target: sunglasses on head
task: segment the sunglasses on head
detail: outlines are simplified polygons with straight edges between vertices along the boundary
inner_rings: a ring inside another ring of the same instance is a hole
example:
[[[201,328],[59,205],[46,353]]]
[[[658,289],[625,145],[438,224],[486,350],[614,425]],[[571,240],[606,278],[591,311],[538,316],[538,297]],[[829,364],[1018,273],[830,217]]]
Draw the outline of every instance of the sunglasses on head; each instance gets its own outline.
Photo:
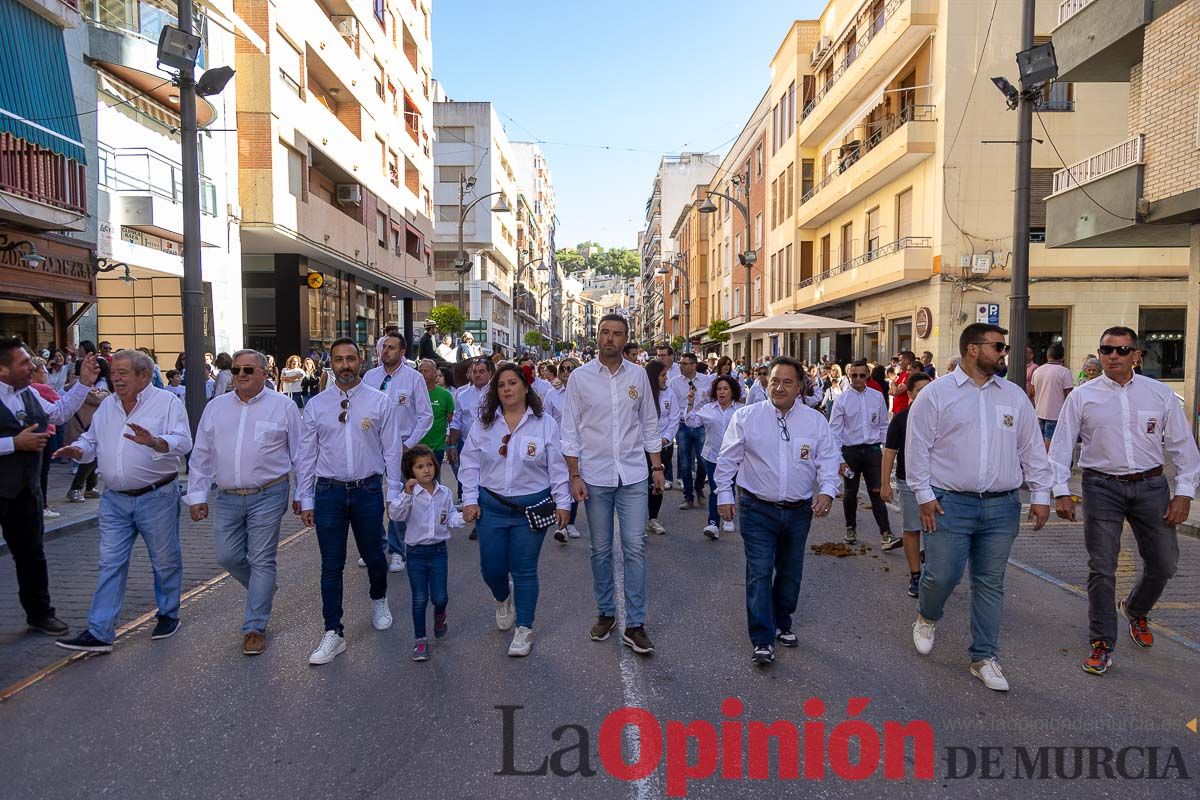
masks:
[[[257,371],[257,367],[249,366],[240,367],[234,366],[230,368],[231,375],[236,376],[240,374],[244,374],[248,376],[252,375]]]
[[[1103,355],[1112,355],[1114,352],[1123,357],[1128,356],[1137,349],[1132,346],[1122,345],[1118,346],[1110,345],[1102,345],[1098,347],[1098,352]]]
[[[1002,342],[984,342],[980,341],[978,342],[973,342],[976,346],[985,347],[991,347],[998,353],[1008,353],[1012,350],[1009,345]]]

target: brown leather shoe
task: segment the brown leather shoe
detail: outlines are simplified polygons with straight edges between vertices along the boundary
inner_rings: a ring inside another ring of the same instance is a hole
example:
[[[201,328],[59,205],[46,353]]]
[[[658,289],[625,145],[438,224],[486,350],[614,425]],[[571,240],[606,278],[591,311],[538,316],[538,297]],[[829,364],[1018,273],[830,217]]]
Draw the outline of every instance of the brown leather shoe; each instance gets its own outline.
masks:
[[[245,634],[243,645],[243,654],[250,656],[262,654],[266,647],[265,638],[262,633],[252,631]]]

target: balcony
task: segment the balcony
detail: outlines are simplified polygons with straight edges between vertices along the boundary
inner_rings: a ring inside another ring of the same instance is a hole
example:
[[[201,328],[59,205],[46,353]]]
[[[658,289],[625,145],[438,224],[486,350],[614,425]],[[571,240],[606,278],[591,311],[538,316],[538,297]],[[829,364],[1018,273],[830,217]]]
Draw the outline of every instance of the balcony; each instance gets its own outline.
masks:
[[[0,134],[0,217],[43,230],[83,230],[86,226],[86,170],[83,164],[5,133]]]
[[[1053,32],[1053,41],[1059,69],[1059,80],[1070,82],[1128,82],[1131,68],[1143,59],[1144,29],[1149,23],[1181,4],[1183,0],[1063,0],[1058,9],[1058,26]]]
[[[927,279],[932,273],[932,241],[930,237],[914,237],[910,236],[882,245],[859,257],[835,266],[799,283],[798,308],[806,310],[870,295]]]
[[[913,54],[936,30],[939,0],[888,0],[881,17],[870,18],[857,28],[855,47],[835,63],[829,78],[802,109],[798,129],[800,147],[814,147],[820,141],[832,135],[844,119],[836,111],[867,102],[874,91],[909,61]],[[823,64],[817,70],[819,75],[828,66]]]
[[[860,143],[853,142],[842,148],[841,158],[832,162],[829,174],[803,195],[797,213],[796,223],[799,228],[819,227],[905,173],[933,154],[935,148],[936,126],[935,106],[905,106],[899,114],[885,117],[874,132]]]

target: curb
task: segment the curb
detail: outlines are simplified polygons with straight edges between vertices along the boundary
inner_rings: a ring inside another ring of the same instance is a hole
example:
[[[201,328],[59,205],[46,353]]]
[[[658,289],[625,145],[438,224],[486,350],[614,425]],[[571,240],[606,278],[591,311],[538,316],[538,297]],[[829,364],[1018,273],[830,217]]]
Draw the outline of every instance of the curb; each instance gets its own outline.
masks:
[[[61,524],[50,530],[45,530],[43,536],[43,542],[54,540],[66,536],[97,524],[98,514]],[[6,542],[0,540],[0,555],[6,555],[10,552]]]

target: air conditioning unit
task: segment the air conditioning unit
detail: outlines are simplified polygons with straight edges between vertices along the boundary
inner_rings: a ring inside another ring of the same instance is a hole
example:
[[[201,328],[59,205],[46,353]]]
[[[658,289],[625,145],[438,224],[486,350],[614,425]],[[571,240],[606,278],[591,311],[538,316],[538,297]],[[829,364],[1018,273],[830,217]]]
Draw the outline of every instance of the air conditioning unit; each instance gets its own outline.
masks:
[[[832,45],[832,41],[829,37],[821,36],[817,47],[812,51],[811,58],[811,62],[814,66]]]
[[[336,27],[339,33],[346,38],[356,38],[358,34],[358,21],[356,17],[350,16],[345,16],[338,20]]]
[[[361,205],[362,199],[362,187],[358,184],[336,184],[336,200],[339,205]]]

